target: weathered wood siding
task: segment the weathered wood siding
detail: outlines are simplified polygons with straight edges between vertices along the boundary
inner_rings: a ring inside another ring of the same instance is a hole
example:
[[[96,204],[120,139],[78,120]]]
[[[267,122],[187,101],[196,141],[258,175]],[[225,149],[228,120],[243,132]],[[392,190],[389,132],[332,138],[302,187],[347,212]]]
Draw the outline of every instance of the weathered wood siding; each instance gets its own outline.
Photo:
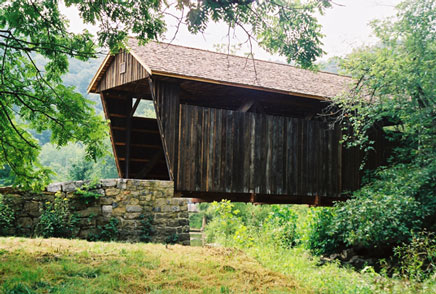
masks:
[[[321,122],[253,113],[248,113],[186,105],[181,105],[180,115],[178,172],[176,179],[176,191],[222,192],[285,195],[338,196],[341,190],[341,158],[340,129],[330,130]]]
[[[97,88],[97,92],[99,92],[112,88],[126,84],[138,80],[143,79],[148,77],[148,73],[140,63],[130,54],[126,52],[121,52],[113,57],[113,60],[100,81]],[[123,73],[120,72],[122,63],[125,63],[125,72]]]
[[[156,80],[152,82],[155,93],[155,106],[158,123],[161,123],[162,132],[161,136],[164,149],[168,164],[170,177],[174,180],[177,169],[176,160],[178,151],[177,144],[178,146],[179,114],[179,85]]]

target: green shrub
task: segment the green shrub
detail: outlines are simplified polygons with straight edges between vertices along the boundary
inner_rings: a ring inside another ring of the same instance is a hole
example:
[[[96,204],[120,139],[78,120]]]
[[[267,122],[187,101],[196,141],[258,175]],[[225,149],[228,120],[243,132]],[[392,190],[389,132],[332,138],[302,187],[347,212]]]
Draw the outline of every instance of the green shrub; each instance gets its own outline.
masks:
[[[243,224],[241,219],[239,216],[240,211],[238,209],[234,209],[234,204],[227,200],[223,200],[220,202],[213,202],[208,209],[207,214],[212,215],[212,221],[208,225],[205,230],[207,242],[217,242],[221,243],[225,245],[229,245],[234,242],[234,238],[235,233],[240,227]]]
[[[141,242],[147,242],[145,243],[151,242],[152,236],[155,232],[154,228],[153,227],[153,216],[151,215],[146,216],[142,215],[140,216],[141,220],[140,222],[141,224],[140,230],[140,234],[139,238]]]
[[[374,173],[374,177],[371,182],[354,193],[352,199],[342,203],[338,203],[335,207],[328,210],[321,210],[315,213],[310,229],[307,247],[317,254],[323,254],[337,252],[345,247],[352,247],[356,249],[370,251],[385,255],[391,254],[394,247],[410,241],[412,237],[412,232],[420,231],[424,228],[432,228],[435,219],[436,207],[436,199],[434,192],[431,169],[423,169],[411,164],[398,164],[394,166],[381,169]]]
[[[118,229],[119,221],[117,218],[112,217],[109,221],[108,223],[103,226],[97,226],[97,229],[95,233],[90,233],[88,236],[88,240],[91,241],[114,241],[118,239],[118,235],[119,231]]]
[[[253,236],[253,231],[251,230],[246,226],[241,223],[237,228],[233,236],[233,239],[235,243],[235,245],[242,247],[248,248],[252,247],[255,243],[255,239]]]
[[[408,242],[412,236],[412,232],[420,231],[428,225],[423,221],[428,217],[435,214],[434,198],[434,191],[428,193],[427,182],[431,180],[432,175],[427,174],[428,170],[424,170],[413,165],[405,164],[400,164],[395,166],[379,170],[376,174],[377,178],[354,194],[353,199],[338,205],[336,209],[336,215],[334,220],[335,231],[341,233],[345,243],[349,246],[371,249],[386,249],[390,250],[404,242]]]
[[[286,205],[271,205],[271,211],[268,215],[264,222],[263,227],[263,232],[267,238],[269,238],[277,245],[283,248],[288,248],[292,247],[296,245],[299,237],[297,231],[297,222],[298,218],[297,214],[293,211],[291,207]]]
[[[165,240],[165,244],[176,244],[179,239],[179,235],[177,233],[173,233],[175,234],[168,235]]]
[[[334,208],[318,208],[310,210],[307,230],[308,228],[306,245],[307,249],[311,250],[315,255],[329,254],[338,251],[343,246],[343,242],[337,234],[333,229],[333,222],[335,221]]]
[[[203,217],[204,216],[204,212],[196,212],[194,213],[190,213],[189,216],[189,220],[190,228],[197,229],[201,229],[202,225]]]
[[[8,232],[13,225],[15,220],[15,214],[12,208],[5,202],[4,197],[4,196],[0,194],[0,236],[3,236],[8,234]]]
[[[422,224],[419,204],[413,197],[384,195],[375,195],[371,197],[361,197],[353,199],[337,207],[334,222],[334,230],[342,235],[342,240],[349,246],[358,248],[375,249],[389,249],[403,242],[407,242],[410,238],[413,230],[419,230]]]
[[[228,200],[224,200],[219,203],[215,202],[210,205],[206,214],[211,220],[206,227],[206,242],[216,242],[228,246],[235,246],[249,248],[255,245],[255,243],[266,243],[285,248],[289,248],[297,244],[299,237],[297,231],[297,224],[298,216],[289,205],[267,205],[263,206],[243,203],[232,203]]]
[[[399,246],[394,249],[395,255],[399,260],[399,264],[396,272],[402,276],[411,279],[419,281],[423,281],[436,274],[436,241],[435,234],[424,231],[418,234],[414,235],[410,243]]]
[[[262,229],[265,221],[268,217],[272,211],[272,205],[256,205],[249,203],[233,203],[234,209],[239,211],[238,215],[241,219],[244,225],[252,229],[258,230]]]
[[[75,226],[77,221],[78,221],[77,217],[70,212],[69,202],[67,198],[63,198],[58,195],[57,194],[53,202],[48,201],[44,204],[43,211],[40,217],[37,225],[35,231],[36,234],[45,237],[58,237],[71,238],[75,230]]]
[[[75,193],[75,194],[79,196],[79,199],[83,200],[86,204],[88,204],[94,202],[102,196],[100,193],[96,193],[95,191],[97,188],[98,182],[99,181],[95,179],[91,181],[90,182],[83,185],[79,188],[76,188]]]

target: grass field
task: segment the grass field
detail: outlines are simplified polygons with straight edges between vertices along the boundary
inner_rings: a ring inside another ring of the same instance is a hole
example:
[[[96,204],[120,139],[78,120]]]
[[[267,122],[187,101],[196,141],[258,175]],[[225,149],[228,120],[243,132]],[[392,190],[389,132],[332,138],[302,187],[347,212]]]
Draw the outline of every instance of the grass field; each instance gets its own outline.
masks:
[[[260,248],[254,247],[244,252],[238,249],[207,247],[194,247],[174,245],[117,243],[111,242],[89,242],[81,240],[51,239],[33,239],[10,237],[0,239],[0,294],[33,293],[264,293],[423,293],[427,294],[436,293],[436,281],[429,280],[424,283],[419,283],[384,277],[370,270],[361,273],[340,266],[334,263],[319,266],[318,259],[300,248],[285,249]]]
[[[181,246],[177,245],[168,246],[153,244],[137,244],[90,242],[78,240],[12,238],[0,238],[0,293],[10,294],[15,293],[311,293],[309,289],[297,284],[292,277],[264,268],[254,259],[235,249]]]

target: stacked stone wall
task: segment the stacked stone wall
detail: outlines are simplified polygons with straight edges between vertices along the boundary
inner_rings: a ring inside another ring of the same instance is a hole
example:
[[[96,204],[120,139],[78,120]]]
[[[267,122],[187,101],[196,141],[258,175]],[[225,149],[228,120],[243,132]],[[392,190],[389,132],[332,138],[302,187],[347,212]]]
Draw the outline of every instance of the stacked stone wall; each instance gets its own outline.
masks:
[[[140,241],[143,233],[143,221],[150,217],[152,227],[151,242],[165,243],[171,240],[184,245],[189,245],[189,225],[188,200],[183,198],[175,198],[173,194],[173,182],[169,181],[117,179],[107,179],[92,183],[80,181],[60,183],[49,185],[44,192],[38,193],[21,191],[10,188],[0,188],[0,193],[15,213],[14,225],[8,234],[26,236],[35,236],[35,229],[39,221],[45,203],[52,201],[58,196],[68,200],[71,213],[76,217],[74,237],[88,239],[113,218],[118,219],[118,240],[133,241]],[[94,198],[84,198],[83,194],[77,193],[79,188],[98,196]]]

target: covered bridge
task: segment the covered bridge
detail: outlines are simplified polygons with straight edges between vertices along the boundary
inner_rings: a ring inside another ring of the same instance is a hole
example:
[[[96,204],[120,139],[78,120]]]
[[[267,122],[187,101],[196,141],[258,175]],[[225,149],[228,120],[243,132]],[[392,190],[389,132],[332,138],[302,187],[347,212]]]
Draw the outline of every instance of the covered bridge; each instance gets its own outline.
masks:
[[[334,201],[343,199],[340,192],[358,189],[362,175],[359,169],[361,155],[357,149],[345,149],[340,145],[341,133],[340,128],[331,129],[317,116],[332,97],[346,90],[351,80],[343,76],[322,72],[317,73],[282,64],[235,56],[168,44],[151,42],[141,47],[135,39],[130,39],[128,44],[129,50],[115,55],[108,55],[98,70],[89,87],[88,92],[100,94],[106,117],[110,122],[110,134],[119,176],[124,178],[173,180],[176,195],[201,199],[207,201],[226,199],[234,201],[270,203],[301,203],[329,205]],[[157,119],[137,117],[135,111],[141,99],[153,100]],[[377,151],[371,156],[370,165],[376,166],[383,161],[385,151]],[[383,145],[382,140],[377,140],[376,150],[378,145]]]

